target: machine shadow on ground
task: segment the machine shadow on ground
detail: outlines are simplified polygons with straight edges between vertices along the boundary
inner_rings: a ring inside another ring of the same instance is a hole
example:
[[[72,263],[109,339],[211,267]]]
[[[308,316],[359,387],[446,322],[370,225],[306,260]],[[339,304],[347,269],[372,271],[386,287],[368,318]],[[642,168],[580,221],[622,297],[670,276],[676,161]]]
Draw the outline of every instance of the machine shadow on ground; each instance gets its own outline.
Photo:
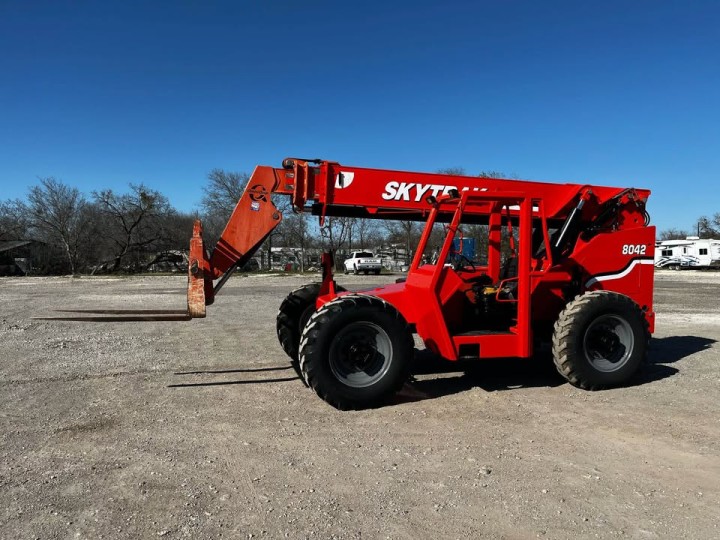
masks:
[[[467,391],[473,388],[480,388],[488,392],[494,392],[525,388],[556,387],[567,383],[556,370],[549,349],[541,349],[532,359],[511,358],[472,360],[453,362],[444,359],[427,350],[416,351],[412,378],[391,401],[392,405],[438,398]],[[679,370],[669,365],[712,347],[717,340],[695,336],[674,336],[662,338],[655,338],[651,341],[648,364],[637,376],[625,386],[629,387],[652,383],[675,375]],[[223,381],[180,382],[167,385],[171,388],[278,383],[294,381],[300,378],[294,372],[291,365],[274,367],[179,371],[173,375],[184,376],[246,374],[287,371],[287,377]]]
[[[511,390],[521,388],[546,387],[556,387],[566,383],[565,379],[555,370],[550,350],[542,349],[532,359],[507,358],[453,362],[445,360],[426,350],[416,351],[416,367],[413,371],[414,380],[406,384],[395,400],[395,404],[437,398],[466,391],[475,388],[481,388],[488,392]],[[717,340],[695,336],[673,336],[651,340],[647,365],[625,386],[629,387],[652,383],[675,375],[680,370],[669,365],[711,347]],[[436,377],[424,377],[428,375],[436,375]]]
[[[412,380],[406,384],[393,402],[394,404],[438,398],[478,388],[490,392],[537,387],[554,387],[564,384],[564,379],[555,371],[549,352],[543,351],[532,359],[508,358],[448,361],[427,350],[417,350]]]
[[[292,365],[262,368],[229,369],[211,370],[178,371],[173,374],[176,376],[218,375],[244,373],[248,374],[281,371],[288,371],[288,377],[275,377],[263,379],[234,380],[226,381],[187,382],[177,383],[167,385],[168,388],[202,387],[211,386],[237,385],[279,383],[298,380],[296,376],[292,373]]]
[[[711,348],[717,340],[709,338],[687,335],[689,336],[674,336],[651,339],[648,357],[648,365],[626,386],[636,386],[653,382],[667,378],[678,373],[678,369],[669,365],[707,349]]]

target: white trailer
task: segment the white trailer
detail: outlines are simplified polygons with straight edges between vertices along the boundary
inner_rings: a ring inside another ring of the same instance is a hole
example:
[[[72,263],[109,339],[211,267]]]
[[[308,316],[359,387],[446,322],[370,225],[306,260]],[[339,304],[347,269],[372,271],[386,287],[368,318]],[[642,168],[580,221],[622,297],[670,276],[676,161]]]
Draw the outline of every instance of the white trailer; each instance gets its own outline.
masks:
[[[697,268],[720,268],[720,240],[710,239],[701,239],[695,236],[691,236],[683,240],[669,240],[656,242],[654,265],[659,268],[667,268],[676,270]]]

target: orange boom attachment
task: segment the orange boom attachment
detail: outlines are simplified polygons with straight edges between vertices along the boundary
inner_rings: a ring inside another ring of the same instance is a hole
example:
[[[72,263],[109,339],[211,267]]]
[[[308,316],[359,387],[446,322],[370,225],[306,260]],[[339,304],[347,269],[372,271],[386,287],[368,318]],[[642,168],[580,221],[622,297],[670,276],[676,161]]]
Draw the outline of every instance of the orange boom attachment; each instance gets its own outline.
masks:
[[[272,201],[271,195],[279,191],[280,180],[285,170],[261,166],[256,168],[234,210],[216,246],[210,256],[204,245],[201,222],[196,219],[190,244],[187,299],[188,313],[192,318],[201,318],[206,316],[206,306],[213,304],[215,295],[237,267],[241,267],[251,258],[267,237],[281,223],[282,215]],[[212,284],[217,278],[221,280],[216,285]]]

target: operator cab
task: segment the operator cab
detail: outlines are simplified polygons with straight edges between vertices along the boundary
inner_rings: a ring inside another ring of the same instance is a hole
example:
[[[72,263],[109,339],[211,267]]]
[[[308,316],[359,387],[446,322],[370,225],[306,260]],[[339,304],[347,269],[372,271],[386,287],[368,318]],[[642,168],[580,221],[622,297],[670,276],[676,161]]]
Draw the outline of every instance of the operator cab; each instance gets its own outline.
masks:
[[[521,223],[520,209],[521,197],[509,198],[498,195],[496,200],[490,193],[480,196],[467,194],[438,206],[438,211],[429,219],[419,246],[415,271],[437,275],[438,294],[442,312],[450,334],[454,336],[465,336],[512,333],[518,322],[518,303],[521,281],[529,288],[528,280],[521,280],[519,240],[521,227],[533,228],[531,253],[532,260],[523,264],[527,272],[547,268],[549,261],[544,249],[549,237],[545,221],[539,217],[533,217],[528,224]]]

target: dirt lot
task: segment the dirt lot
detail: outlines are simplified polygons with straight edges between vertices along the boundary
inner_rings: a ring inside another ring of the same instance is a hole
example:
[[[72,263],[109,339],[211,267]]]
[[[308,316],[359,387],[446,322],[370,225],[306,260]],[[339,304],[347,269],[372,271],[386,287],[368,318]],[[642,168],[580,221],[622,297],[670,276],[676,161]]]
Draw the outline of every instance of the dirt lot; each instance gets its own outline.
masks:
[[[1,278],[0,429],[0,536],[7,538],[570,538],[720,538],[720,307],[720,273],[658,272],[656,291],[657,330],[651,351],[651,365],[631,387],[591,393],[566,385],[545,359],[455,365],[449,373],[418,373],[393,406],[362,412],[336,412],[297,379],[275,338],[276,309],[289,290],[312,279],[297,277],[233,277],[206,319],[187,322],[78,322],[36,321],[29,318],[67,308],[164,309],[184,308],[184,277],[121,279]],[[339,277],[349,287],[388,281],[387,277]]]

